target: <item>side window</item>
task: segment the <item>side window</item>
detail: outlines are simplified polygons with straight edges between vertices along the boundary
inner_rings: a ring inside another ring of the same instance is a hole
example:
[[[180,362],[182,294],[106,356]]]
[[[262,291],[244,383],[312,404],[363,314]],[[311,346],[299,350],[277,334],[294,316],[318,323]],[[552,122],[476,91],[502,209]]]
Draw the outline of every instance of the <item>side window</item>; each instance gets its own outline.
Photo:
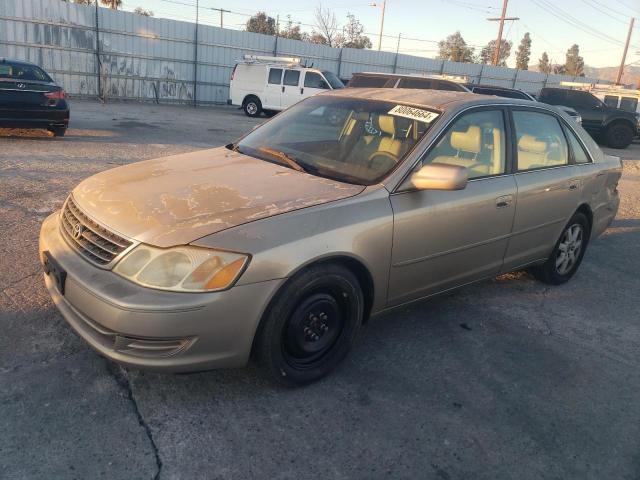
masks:
[[[300,74],[300,70],[285,70],[283,84],[289,86],[298,86]]]
[[[543,89],[540,96],[540,102],[547,103],[553,105],[564,105],[571,106],[568,102],[566,92],[566,90],[554,89]]]
[[[329,88],[326,82],[319,73],[307,71],[305,74],[304,87],[314,88],[321,89],[327,89]]]
[[[276,68],[271,68],[269,72],[268,82],[269,84],[273,84],[280,85],[281,83],[282,73],[282,69]]]
[[[618,106],[618,96],[606,95],[604,98],[604,104],[610,107],[617,108]]]
[[[423,160],[423,164],[434,163],[440,163],[463,166],[468,169],[469,179],[505,173],[505,159],[506,152],[504,118],[501,110],[484,110],[482,111],[465,114],[452,125],[435,147],[431,149]]]
[[[596,107],[599,103],[598,99],[591,94],[587,92],[579,91],[572,91],[568,95],[569,102],[574,102],[567,105],[576,108],[588,109]]]
[[[585,151],[582,145],[575,135],[570,129],[565,127],[564,130],[568,139],[573,156],[574,162],[578,164],[584,163],[588,163],[591,161],[589,157]]]
[[[398,84],[398,88],[419,89],[436,89],[433,81],[429,79],[415,78],[402,78]]]
[[[516,110],[513,114],[513,118],[517,143],[517,164],[520,171],[568,165],[568,147],[561,126],[556,118],[548,114],[528,111]]]
[[[385,76],[354,75],[352,79],[348,82],[350,87],[357,87],[364,88],[368,87],[377,88],[384,87],[386,83],[389,78]]]

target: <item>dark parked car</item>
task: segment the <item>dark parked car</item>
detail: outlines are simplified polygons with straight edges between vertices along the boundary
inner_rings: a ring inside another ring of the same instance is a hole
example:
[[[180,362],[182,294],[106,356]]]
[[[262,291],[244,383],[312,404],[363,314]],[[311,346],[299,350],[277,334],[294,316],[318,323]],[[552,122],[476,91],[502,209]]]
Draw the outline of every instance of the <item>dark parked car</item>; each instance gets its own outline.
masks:
[[[602,101],[587,91],[556,88],[543,88],[538,97],[539,101],[553,105],[565,105],[573,108],[580,113],[582,120],[582,126],[595,139],[613,148],[625,148],[631,143],[638,132],[638,118],[634,113],[605,105]]]
[[[513,98],[534,101],[538,101],[535,97],[521,90],[513,88],[476,84],[466,84],[465,86],[471,91],[476,94],[491,95],[506,98]],[[574,119],[577,123],[581,123],[582,119],[579,113],[573,108],[563,105],[557,105],[558,108]]]
[[[469,91],[465,86],[458,82],[449,79],[426,76],[400,74],[364,72],[362,73],[355,73],[349,81],[346,87],[367,88],[400,88],[441,90],[458,91]]]
[[[0,127],[17,128],[43,128],[48,130],[56,136],[64,136],[69,122],[70,112],[64,89],[55,83],[51,77],[37,65],[27,62],[0,58]]]

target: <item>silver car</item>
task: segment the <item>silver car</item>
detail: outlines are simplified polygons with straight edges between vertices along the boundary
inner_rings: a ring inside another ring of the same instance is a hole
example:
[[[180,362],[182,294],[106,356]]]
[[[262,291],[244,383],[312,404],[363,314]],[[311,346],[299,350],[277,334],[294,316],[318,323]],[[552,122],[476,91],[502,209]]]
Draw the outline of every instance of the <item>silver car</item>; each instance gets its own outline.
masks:
[[[304,100],[233,143],[223,147],[137,163],[103,172],[84,180],[71,192],[62,209],[43,221],[39,248],[47,287],[58,309],[77,333],[103,356],[132,367],[179,372],[245,365],[252,356],[270,375],[287,384],[302,384],[322,378],[343,360],[371,315],[509,271],[526,268],[541,281],[555,285],[568,281],[578,269],[589,242],[603,232],[615,217],[619,203],[617,186],[622,170],[620,159],[604,155],[583,129],[558,110],[539,103],[456,92],[396,89],[344,89]]]

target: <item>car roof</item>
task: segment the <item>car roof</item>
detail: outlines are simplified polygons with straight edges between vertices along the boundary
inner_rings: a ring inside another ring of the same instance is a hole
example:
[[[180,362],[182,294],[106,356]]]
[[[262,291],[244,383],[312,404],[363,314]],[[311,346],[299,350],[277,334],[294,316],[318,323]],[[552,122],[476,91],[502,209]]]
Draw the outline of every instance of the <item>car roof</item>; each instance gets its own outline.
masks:
[[[403,103],[442,111],[453,110],[463,106],[491,104],[532,105],[539,107],[544,104],[521,99],[503,98],[460,91],[435,90],[427,89],[385,88],[345,88],[321,94],[323,95],[338,96],[343,97]],[[556,111],[551,106],[549,111]]]
[[[37,66],[38,68],[38,65],[34,63],[22,60],[7,58],[1,57],[0,59],[0,63],[9,63],[18,65],[22,65]]]
[[[373,72],[357,72],[351,76],[360,76],[364,75],[369,76],[378,76],[390,78],[391,77],[397,78],[428,79],[454,83],[459,84],[465,85],[465,83],[449,78],[442,78],[433,73],[433,75],[427,74],[413,74],[395,73]]]

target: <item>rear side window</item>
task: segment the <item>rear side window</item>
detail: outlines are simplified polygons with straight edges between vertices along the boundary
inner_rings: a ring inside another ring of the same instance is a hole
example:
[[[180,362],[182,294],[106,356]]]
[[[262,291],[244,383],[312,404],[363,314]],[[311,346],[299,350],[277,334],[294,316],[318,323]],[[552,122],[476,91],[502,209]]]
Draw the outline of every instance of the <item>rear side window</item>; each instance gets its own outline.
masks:
[[[517,143],[517,162],[518,170],[522,171],[568,165],[568,146],[562,129],[557,119],[551,115],[543,113],[519,110],[515,110],[513,114],[513,118]]]
[[[283,84],[289,86],[298,86],[300,74],[300,70],[285,70],[284,81],[283,79]]]
[[[349,82],[349,87],[370,88],[379,88],[384,87],[389,77],[379,76],[373,76],[355,75]]]
[[[421,89],[438,89],[434,81],[430,79],[416,78],[402,78],[398,84],[398,88]]]
[[[307,71],[305,74],[304,87],[314,88],[321,89],[328,89],[329,87],[327,83],[319,73]]]
[[[617,96],[607,95],[604,98],[604,104],[610,107],[617,108],[618,106],[618,100],[619,98]]]
[[[561,105],[565,104],[566,100],[566,90],[554,89],[543,89],[540,94],[539,99],[541,102],[553,105]]]
[[[573,156],[574,162],[579,164],[584,163],[588,163],[591,161],[589,157],[584,149],[582,145],[575,135],[570,129],[565,127],[564,129],[570,145]]]
[[[40,81],[51,82],[52,80],[43,70],[36,66],[32,65],[22,65],[18,64],[2,63],[0,66],[0,78],[4,78],[28,81]]]
[[[275,68],[271,68],[269,72],[269,76],[268,81],[269,84],[275,84],[280,85],[281,83],[282,73],[282,69]]]

